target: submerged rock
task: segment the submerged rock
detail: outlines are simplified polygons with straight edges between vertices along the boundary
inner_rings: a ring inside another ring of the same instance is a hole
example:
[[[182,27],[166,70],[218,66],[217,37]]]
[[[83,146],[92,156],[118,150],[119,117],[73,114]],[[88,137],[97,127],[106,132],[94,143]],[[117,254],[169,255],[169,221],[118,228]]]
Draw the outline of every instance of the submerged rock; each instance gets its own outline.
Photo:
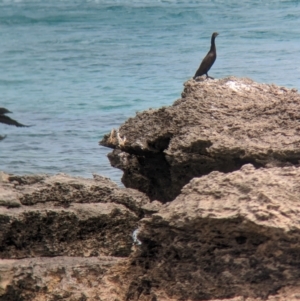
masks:
[[[117,131],[113,131],[104,137],[100,144],[115,149],[108,157],[112,165],[124,171],[122,180],[125,186],[137,189],[146,193],[152,200],[156,199],[165,202],[173,200],[180,192],[181,188],[193,178],[208,174],[213,171],[230,172],[237,170],[246,163],[250,163],[257,167],[293,165],[297,165],[300,158],[299,138],[300,128],[300,96],[295,89],[289,89],[272,85],[260,84],[248,79],[240,79],[233,77],[217,80],[208,80],[197,82],[191,79],[185,83],[184,91],[181,98],[171,106],[139,113],[133,118],[128,119]]]

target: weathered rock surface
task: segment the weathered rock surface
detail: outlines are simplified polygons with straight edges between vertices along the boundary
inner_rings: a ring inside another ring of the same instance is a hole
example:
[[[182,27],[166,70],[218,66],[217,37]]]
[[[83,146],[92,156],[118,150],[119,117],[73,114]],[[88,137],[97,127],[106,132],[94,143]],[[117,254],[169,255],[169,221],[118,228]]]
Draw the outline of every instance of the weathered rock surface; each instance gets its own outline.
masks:
[[[105,136],[100,144],[115,149],[109,156],[112,165],[123,170],[124,174],[122,180],[125,186],[137,189],[144,192],[152,199],[157,199],[164,202],[173,200],[180,192],[181,188],[193,178],[207,174],[213,171],[229,172],[237,170],[246,163],[252,163],[255,167],[272,166],[282,166],[288,164],[297,165],[300,158],[299,138],[300,130],[300,95],[293,89],[264,84],[258,84],[249,79],[240,79],[233,77],[223,79],[199,81],[189,80],[185,84],[181,99],[177,100],[172,106],[143,112],[128,120],[120,127],[118,135],[114,132]]]
[[[56,300],[77,301],[94,300],[111,301],[124,300],[123,283],[119,281],[120,274],[126,265],[133,248],[133,240],[132,235],[145,211],[142,207],[147,205],[151,208],[148,197],[142,193],[131,189],[121,188],[108,179],[95,174],[93,179],[77,178],[62,174],[54,176],[17,176],[0,173],[0,301],[52,301]]]
[[[176,301],[180,300],[191,301],[263,301],[295,301],[300,299],[300,201],[300,168],[292,167],[255,169],[253,165],[247,164],[238,171],[230,173],[213,172],[200,178],[195,178],[183,188],[182,193],[172,202],[163,205],[156,201],[150,203],[140,194],[139,204],[146,215],[140,222],[138,237],[142,244],[135,247],[129,257],[94,256],[84,257],[69,256],[37,257],[34,242],[31,246],[34,258],[14,259],[0,259],[0,301],[44,301],[49,300],[84,301],[121,301],[126,300],[153,301],[157,300]],[[60,207],[57,187],[53,188],[54,183],[59,183],[64,189],[64,195],[71,195],[67,189],[68,185],[78,183],[79,180],[65,176],[47,177],[12,177],[4,179],[2,174],[1,198],[10,209],[5,209],[15,211],[27,206],[38,208],[43,212],[45,205]],[[39,198],[29,196],[37,191],[37,185],[45,188],[46,182],[55,197],[45,197],[46,202],[36,202]],[[88,180],[82,189],[83,192],[98,184],[93,180]],[[81,195],[74,198],[75,204],[90,205]],[[105,237],[114,247],[114,231]],[[71,210],[73,203],[64,201],[64,210]],[[6,250],[6,241],[2,239],[1,244],[2,249]],[[123,233],[127,232],[131,235],[133,228],[127,227]],[[100,233],[108,233],[95,223]],[[79,244],[83,248],[88,248],[89,243]],[[106,187],[109,187],[109,180],[103,179]],[[33,205],[22,205],[24,199]],[[11,254],[20,254],[11,247]],[[31,226],[24,223],[23,227],[29,230]],[[124,205],[118,205],[125,207],[118,214],[128,210]],[[47,239],[39,243],[47,245]],[[91,230],[90,237],[96,235]],[[137,214],[136,219],[144,217]],[[85,214],[79,210],[78,215]],[[59,229],[53,232],[54,237]],[[113,185],[113,189],[120,190]],[[126,217],[131,220],[131,215]],[[1,215],[3,221],[3,209]]]
[[[152,201],[143,193],[129,188],[122,189],[108,179],[95,175],[93,179],[72,178],[66,175],[48,176],[16,176],[0,173],[0,301],[162,301],[287,301],[300,300],[300,171],[298,164],[300,153],[298,133],[300,95],[294,90],[255,83],[251,80],[230,78],[220,80],[188,81],[181,98],[172,107],[146,111],[129,120],[118,130],[105,137],[100,143],[115,149],[109,156],[113,165],[124,170],[123,183],[146,193]],[[137,239],[133,245],[132,232],[139,226]]]
[[[66,175],[46,176],[10,176],[3,174],[0,186],[0,258],[18,258],[48,256],[91,256],[104,255],[124,257],[130,255],[132,244],[132,234],[142,214],[141,207],[149,202],[148,198],[142,193],[129,189],[122,189],[108,179],[98,176],[93,179],[72,178]]]
[[[214,172],[200,178],[195,178],[183,188],[182,192],[174,201],[164,205],[161,210],[148,218],[144,218],[138,236],[142,243],[132,260],[128,275],[135,275],[128,290],[128,300],[213,300],[217,299],[236,300],[298,300],[300,296],[300,168],[292,167],[261,169],[255,169],[253,165],[247,164],[238,171],[226,174],[218,172]]]
[[[73,257],[37,258],[14,260],[8,259],[0,260],[0,301],[39,301],[62,300],[83,301],[90,300],[121,301],[123,294],[121,290],[123,284],[118,282],[118,276],[114,276],[114,269],[117,269],[119,274],[124,265],[124,259],[113,257],[98,256],[85,258],[81,257]]]

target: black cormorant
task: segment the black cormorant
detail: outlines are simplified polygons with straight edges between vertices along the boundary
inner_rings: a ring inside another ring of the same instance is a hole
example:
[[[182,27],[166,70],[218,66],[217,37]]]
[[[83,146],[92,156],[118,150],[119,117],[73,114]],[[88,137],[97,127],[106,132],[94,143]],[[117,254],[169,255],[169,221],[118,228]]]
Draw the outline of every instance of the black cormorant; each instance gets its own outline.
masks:
[[[199,76],[206,75],[206,78],[210,78],[214,79],[212,77],[208,76],[208,72],[214,63],[216,59],[217,55],[216,52],[215,39],[218,34],[219,33],[215,32],[212,34],[211,41],[211,47],[209,51],[205,57],[202,61],[200,66],[196,72],[193,78],[194,79],[195,79]]]
[[[24,125],[20,123],[15,120],[14,120],[4,114],[11,113],[13,112],[11,112],[5,108],[1,108],[0,106],[0,123],[2,123],[10,125],[14,125],[18,127],[29,127],[26,125]]]

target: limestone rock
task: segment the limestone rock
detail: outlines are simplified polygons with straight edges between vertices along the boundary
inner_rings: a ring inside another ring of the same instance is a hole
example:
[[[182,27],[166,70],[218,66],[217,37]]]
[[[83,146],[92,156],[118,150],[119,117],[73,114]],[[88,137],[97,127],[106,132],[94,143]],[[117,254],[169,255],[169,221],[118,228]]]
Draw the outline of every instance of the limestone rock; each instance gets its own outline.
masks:
[[[5,176],[2,173],[0,187],[0,258],[19,258],[49,256],[93,256],[104,255],[124,257],[130,254],[133,242],[132,233],[136,228],[143,211],[141,207],[149,202],[148,198],[141,192],[120,188],[110,180],[99,176],[94,179],[75,178],[62,174],[54,176]]]
[[[264,301],[295,301],[300,299],[300,169],[298,165],[300,154],[298,133],[300,116],[298,112],[300,97],[296,91],[270,85],[258,84],[250,80],[231,77],[222,80],[188,81],[181,98],[169,107],[137,114],[118,129],[105,136],[101,143],[114,149],[109,156],[112,165],[124,170],[123,182],[128,188],[120,188],[108,179],[98,175],[91,179],[76,178],[61,174],[54,176],[17,176],[0,173],[0,301],[95,301]],[[130,188],[146,192],[153,202],[143,193]]]
[[[174,300],[291,300],[297,300],[300,295],[300,183],[300,168],[292,167],[261,169],[255,169],[253,165],[247,164],[238,171],[227,173],[214,172],[200,178],[195,178],[182,189],[182,193],[172,202],[163,205],[161,209],[150,217],[143,219],[137,237],[142,243],[133,257],[128,275],[134,275],[127,295],[129,300]]]
[[[191,79],[185,83],[184,91],[181,98],[169,107],[164,107],[157,110],[148,110],[138,114],[133,118],[128,119],[117,131],[113,131],[104,137],[100,144],[115,149],[108,156],[112,165],[123,170],[124,174],[122,180],[125,186],[137,189],[146,193],[152,200],[156,199],[164,202],[173,200],[180,192],[181,188],[193,178],[208,174],[213,171],[229,172],[237,170],[246,163],[250,163],[257,167],[274,166],[297,165],[300,158],[299,138],[300,128],[300,96],[295,89],[289,89],[272,85],[256,83],[249,79],[240,79],[233,77],[217,80],[208,80],[197,82]]]
[[[79,257],[32,258],[28,259],[12,260],[10,259],[0,260],[0,301],[40,301],[55,300],[78,301],[88,300],[95,301],[99,300],[104,301],[122,301],[122,283],[119,283],[115,270],[119,273],[124,267],[124,259],[113,257],[100,256],[87,258]]]

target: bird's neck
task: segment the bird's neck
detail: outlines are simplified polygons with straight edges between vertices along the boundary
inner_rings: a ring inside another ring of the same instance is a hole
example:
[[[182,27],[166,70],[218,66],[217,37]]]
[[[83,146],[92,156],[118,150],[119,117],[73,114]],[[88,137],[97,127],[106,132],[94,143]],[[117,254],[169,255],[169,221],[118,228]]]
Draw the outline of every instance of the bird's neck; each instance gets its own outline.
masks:
[[[215,41],[215,37],[212,37],[211,40],[211,46],[210,51],[216,51]]]

